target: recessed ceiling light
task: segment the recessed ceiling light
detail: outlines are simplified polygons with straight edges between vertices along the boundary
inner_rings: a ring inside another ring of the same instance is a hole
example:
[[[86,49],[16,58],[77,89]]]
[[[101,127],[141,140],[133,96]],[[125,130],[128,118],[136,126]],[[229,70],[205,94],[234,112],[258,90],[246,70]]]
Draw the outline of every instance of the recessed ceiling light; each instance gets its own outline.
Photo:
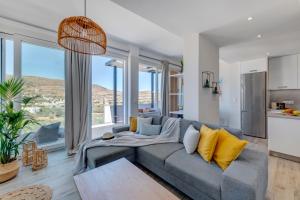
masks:
[[[248,17],[248,21],[252,21],[253,19],[253,17]]]
[[[263,35],[259,34],[258,33],[257,38],[262,38],[262,36]]]
[[[268,52],[265,54],[268,56],[271,54]]]

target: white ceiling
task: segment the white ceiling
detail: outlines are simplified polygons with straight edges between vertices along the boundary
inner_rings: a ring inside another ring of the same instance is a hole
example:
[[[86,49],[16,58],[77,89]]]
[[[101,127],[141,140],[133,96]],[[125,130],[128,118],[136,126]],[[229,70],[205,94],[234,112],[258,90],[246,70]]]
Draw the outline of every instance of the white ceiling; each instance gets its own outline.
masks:
[[[171,56],[181,56],[183,47],[183,35],[191,33],[201,33],[206,35],[220,47],[220,55],[223,60],[231,62],[265,56],[268,51],[272,56],[288,54],[300,52],[300,0],[252,0],[248,1],[236,0],[160,0],[87,0],[87,15],[103,27],[110,37],[136,44],[145,49],[149,49],[158,52]],[[75,15],[83,15],[83,0],[0,0],[0,16],[10,18],[51,29],[56,30],[59,23],[64,17]],[[253,21],[249,22],[246,20],[250,16],[254,17]],[[262,39],[255,38],[257,34],[263,34]]]
[[[123,41],[135,44],[145,49],[147,49],[170,56],[179,56],[182,54],[183,42],[181,38],[148,20],[145,19],[109,0],[87,0],[87,16],[95,21],[104,28],[105,32],[112,38]],[[0,17],[8,18],[32,24],[53,30],[57,30],[59,24],[62,19],[69,16],[84,15],[84,0],[0,0]]]
[[[221,58],[230,62],[234,61],[243,60],[265,56],[267,51],[274,55],[282,55],[292,53],[300,52],[300,47],[297,43],[300,39],[300,34],[296,34],[300,31],[300,0],[252,0],[248,1],[238,0],[191,0],[187,1],[179,0],[116,0],[112,0],[122,6],[174,33],[182,37],[186,34],[193,33],[203,33],[213,40],[217,45],[221,47],[220,54]],[[254,17],[253,21],[249,22],[246,20],[250,16]],[[262,39],[256,39],[257,34],[262,34]]]

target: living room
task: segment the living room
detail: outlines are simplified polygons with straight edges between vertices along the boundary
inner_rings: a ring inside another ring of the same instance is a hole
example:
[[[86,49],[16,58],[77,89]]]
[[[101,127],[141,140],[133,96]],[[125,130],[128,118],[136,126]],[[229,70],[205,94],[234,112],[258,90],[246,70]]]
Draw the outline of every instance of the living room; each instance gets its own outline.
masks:
[[[231,1],[192,1],[100,0],[53,1],[15,0],[0,0],[0,57],[1,75],[0,94],[1,98],[0,131],[0,199],[81,199],[85,200],[100,199],[144,199],[260,199],[300,199],[300,152],[298,146],[300,137],[297,131],[300,121],[300,2],[296,0],[256,0],[247,2]]]

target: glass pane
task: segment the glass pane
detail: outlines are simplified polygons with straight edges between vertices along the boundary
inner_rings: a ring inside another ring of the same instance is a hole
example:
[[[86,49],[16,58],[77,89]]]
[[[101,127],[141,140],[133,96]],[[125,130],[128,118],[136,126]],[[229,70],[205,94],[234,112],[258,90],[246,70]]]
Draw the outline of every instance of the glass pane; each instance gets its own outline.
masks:
[[[24,96],[40,96],[31,106],[26,109],[38,120],[41,125],[49,125],[60,121],[60,127],[64,127],[65,98],[64,68],[64,51],[57,49],[39,46],[27,43],[22,43],[22,58],[21,62],[22,70],[22,74],[25,84]],[[35,131],[41,126],[39,125],[32,125],[28,131]]]
[[[11,40],[5,40],[5,68],[6,74],[5,78],[6,80],[12,77],[14,68],[14,42]]]
[[[139,112],[146,112],[156,110],[159,108],[160,95],[161,85],[161,72],[157,70],[157,68],[158,67],[141,64],[139,66],[139,93],[138,104]]]
[[[152,105],[151,92],[151,73],[142,71],[140,71],[139,74],[139,90],[138,107],[140,109],[148,109],[152,108],[151,103]]]
[[[123,94],[123,78],[124,60],[98,56],[93,56],[92,61],[92,82],[93,86],[92,89],[92,122],[93,128],[97,127],[100,125],[108,125],[116,123],[124,123]]]

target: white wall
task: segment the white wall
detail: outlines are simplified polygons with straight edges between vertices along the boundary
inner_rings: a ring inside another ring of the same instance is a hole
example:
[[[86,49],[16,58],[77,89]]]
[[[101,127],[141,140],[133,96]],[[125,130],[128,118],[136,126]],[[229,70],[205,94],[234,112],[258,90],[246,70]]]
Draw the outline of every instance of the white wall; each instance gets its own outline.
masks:
[[[129,110],[128,116],[137,116],[138,112],[138,88],[139,78],[138,74],[139,70],[139,49],[135,47],[131,47],[130,52],[128,58],[128,83],[129,81],[128,88],[128,100],[129,104],[128,105],[129,107],[128,112]]]
[[[200,121],[209,123],[214,124],[219,124],[219,95],[213,94],[211,89],[203,88],[202,87],[202,72],[205,71],[212,71],[214,74],[215,81],[219,81],[219,47],[218,47],[208,39],[204,36],[200,34],[199,37],[199,56],[200,78]]]
[[[194,120],[198,120],[206,123],[219,124],[219,95],[212,94],[212,90],[202,88],[202,72],[207,70],[214,72],[216,81],[218,80],[219,70],[219,48],[201,34],[195,33],[193,34],[185,35],[184,42],[184,108],[184,118]]]
[[[223,126],[240,129],[241,128],[240,113],[240,64],[239,62],[233,63],[227,63],[221,60],[220,63],[219,74],[220,72],[221,87],[222,93],[219,100],[220,102],[220,124]]]
[[[192,120],[200,120],[200,108],[199,104],[200,100],[200,90],[199,86],[201,82],[200,79],[199,56],[199,33],[193,33],[195,34],[186,35],[184,39],[184,50],[183,54],[184,66],[183,75],[184,73],[184,118]]]

